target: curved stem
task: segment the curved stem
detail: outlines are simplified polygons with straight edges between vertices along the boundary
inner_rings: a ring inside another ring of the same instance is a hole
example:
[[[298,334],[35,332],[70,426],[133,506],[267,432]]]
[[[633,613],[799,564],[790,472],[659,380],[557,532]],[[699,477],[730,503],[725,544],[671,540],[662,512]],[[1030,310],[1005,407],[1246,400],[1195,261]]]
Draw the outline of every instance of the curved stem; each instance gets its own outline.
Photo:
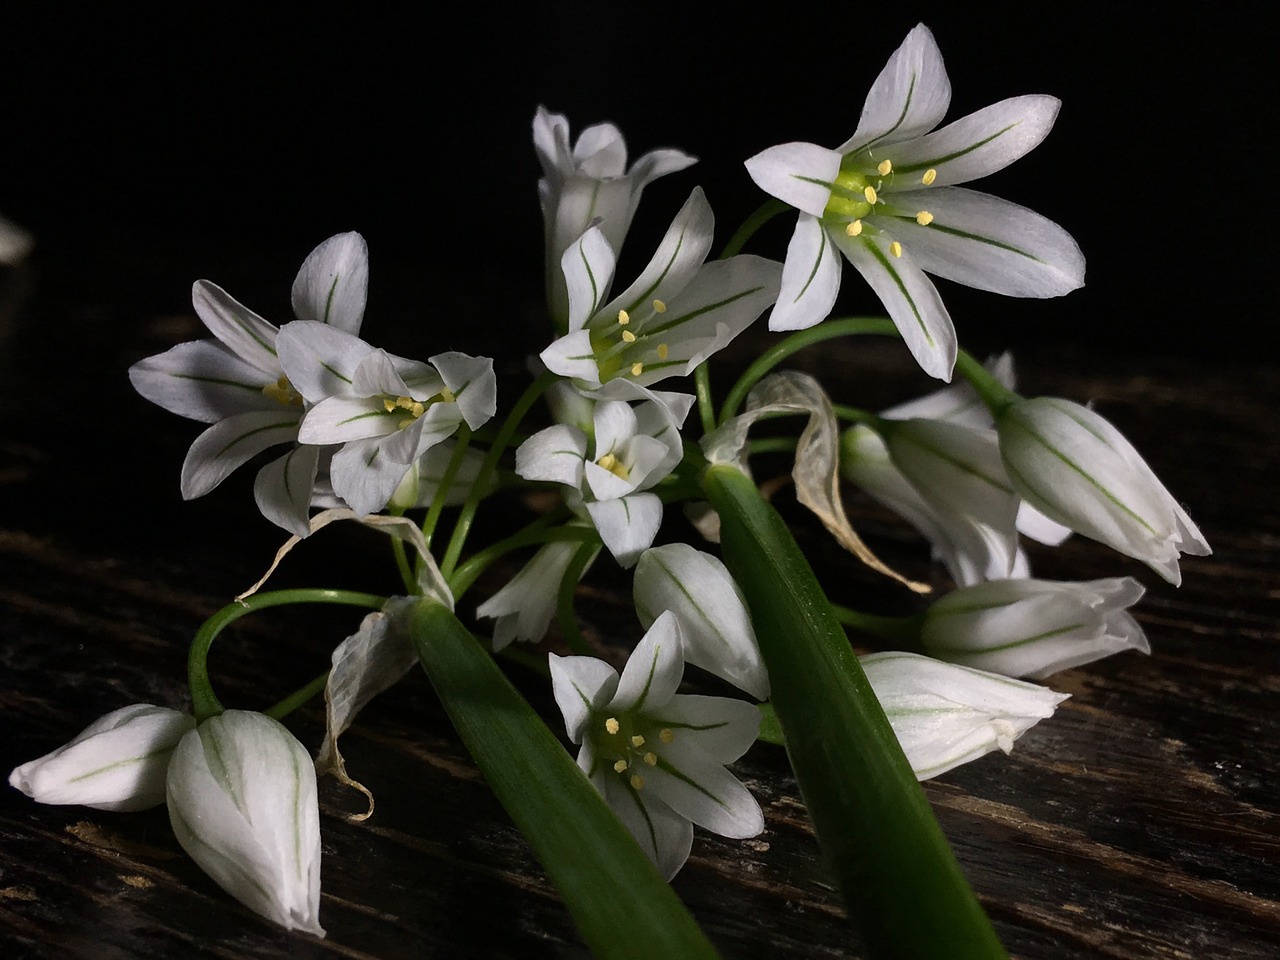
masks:
[[[747,218],[727,243],[720,255],[719,259],[726,259],[738,253],[745,244],[763,225],[776,216],[794,208],[776,199],[771,199],[763,204]]]
[[[863,409],[846,405],[833,404],[833,411],[838,419],[852,422],[865,424],[874,428],[876,424],[882,422],[882,418]]]
[[[272,607],[297,603],[339,604],[377,610],[387,602],[385,597],[353,591],[317,588],[313,589],[295,589],[263,592],[225,606],[210,617],[202,624],[191,644],[188,659],[188,679],[195,717],[199,722],[222,713],[224,708],[214,693],[208,676],[207,657],[213,642],[224,628],[247,614]]]
[[[523,547],[563,541],[598,542],[598,534],[590,527],[568,526],[548,530],[545,524],[539,523],[493,544],[470,557],[466,562],[458,566],[448,579],[449,587],[456,601],[467,591],[487,568],[507,553]]]
[[[560,583],[557,601],[557,618],[567,642],[574,653],[578,655],[590,655],[590,649],[576,623],[573,613],[573,598],[579,581],[598,546],[591,543],[583,543],[568,566]]]
[[[531,384],[517,401],[499,431],[482,464],[469,495],[460,512],[440,568],[447,580],[454,571],[475,515],[483,491],[501,456],[507,447],[516,428],[538,397],[558,379],[554,373],[546,371]]]
[[[890,320],[883,318],[854,317],[825,321],[813,327],[793,333],[764,353],[750,365],[730,391],[720,411],[719,422],[723,423],[735,415],[752,387],[776,366],[795,353],[811,345],[831,339],[851,335],[897,335],[897,329]]]
[[[709,366],[705,360],[694,370],[695,390],[702,427],[704,434],[709,433],[716,428],[714,405],[711,391]]]
[[[456,445],[422,525],[424,537],[429,548],[437,524],[453,483],[470,444],[471,432],[464,422],[458,427]]]
[[[324,690],[331,672],[327,670],[308,683],[263,712],[267,716],[280,721],[286,716],[303,705],[313,697]]]

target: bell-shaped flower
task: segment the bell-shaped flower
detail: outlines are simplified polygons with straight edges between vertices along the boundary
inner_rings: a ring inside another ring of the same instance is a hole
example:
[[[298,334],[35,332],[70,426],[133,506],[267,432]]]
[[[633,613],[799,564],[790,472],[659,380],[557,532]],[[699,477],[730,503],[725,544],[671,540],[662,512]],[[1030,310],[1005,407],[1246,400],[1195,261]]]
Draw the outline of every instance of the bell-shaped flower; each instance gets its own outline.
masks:
[[[283,370],[277,351],[278,329],[212,283],[201,280],[193,286],[193,304],[197,314],[216,339],[186,342],[131,366],[130,381],[142,396],[176,414],[211,424],[191,446],[182,469],[181,490],[187,500],[213,491],[232,471],[262,451],[281,444],[290,444],[289,452],[260,468],[253,491],[260,510],[269,520],[299,536],[307,536],[309,507],[322,451],[296,443],[305,408],[304,399]],[[326,240],[306,258],[294,282],[291,299],[295,316],[353,335],[359,331],[365,306],[368,276],[368,248],[359,233],[345,233]]]
[[[1212,551],[1199,530],[1129,442],[1106,419],[1082,405],[1058,398],[1022,399],[1006,407],[997,417],[1000,451],[1009,476],[1023,498],[1053,520],[1149,565],[1170,583],[1180,584],[1179,554],[1206,555]]]
[[[760,807],[748,791],[724,766],[743,755],[754,741],[759,728],[760,712],[748,702],[718,697],[676,694],[684,669],[680,628],[674,613],[661,614],[632,653],[620,677],[611,666],[593,657],[549,655],[555,698],[564,715],[569,739],[582,746],[576,761],[663,875],[672,878],[685,862],[692,847],[692,823],[731,839],[757,836],[764,828]]]
[[[643,387],[672,376],[684,376],[743,331],[777,297],[780,267],[772,261],[746,255],[705,263],[713,238],[714,218],[701,189],[695,189],[673,222],[649,265],[627,291],[607,302],[614,273],[616,253],[600,225],[589,229],[564,252],[562,265],[568,288],[568,331],[539,355],[549,370],[574,380],[581,389],[595,389],[616,379]]]
[[[940,53],[929,29],[919,24],[892,56],[868,93],[855,134],[835,151],[805,142],[772,147],[746,161],[748,172],[763,190],[800,210],[799,221],[788,249],[778,301],[769,319],[770,330],[802,329],[818,323],[830,313],[841,283],[840,252],[864,277],[882,301],[918,363],[931,375],[949,381],[957,348],[954,326],[928,273],[987,291],[1022,297],[1055,297],[1083,285],[1084,259],[1073,239],[1059,226],[1025,208],[982,193],[954,186],[995,173],[1034,148],[1049,132],[1061,104],[1051,96],[1023,96],[999,102],[932,132],[950,105],[950,86]]]
[[[516,452],[516,472],[525,479],[560,482],[572,488],[569,505],[585,509],[604,543],[622,566],[631,566],[652,543],[660,526],[663,510],[660,498],[645,491],[669,474],[681,457],[682,446],[679,431],[694,398],[681,394],[661,394],[635,407],[615,399],[595,404],[592,436],[569,424],[552,425],[527,439]]]
[[[636,565],[633,591],[636,611],[643,626],[649,628],[664,611],[671,611],[679,621],[684,660],[724,679],[760,700],[769,699],[769,681],[742,593],[722,561],[687,544],[675,543],[646,550]]]
[[[493,650],[501,650],[514,641],[537,642],[545,636],[556,610],[559,588],[570,564],[582,545],[577,540],[545,543],[508,583],[477,608],[477,616],[496,620],[493,633]],[[590,566],[590,560],[583,568],[583,574]]]
[[[1047,719],[1068,695],[1026,682],[909,653],[887,652],[860,657],[860,663],[918,779],[929,779],[997,749],[1009,754],[1014,741],[1041,719]]]
[[[546,265],[548,300],[552,316],[563,331],[568,315],[568,295],[560,265],[563,252],[597,220],[604,237],[614,251],[619,253],[645,186],[657,179],[695,164],[696,159],[676,149],[659,149],[643,155],[628,168],[626,146],[620,131],[613,124],[603,123],[586,128],[571,145],[568,118],[539,106],[533,121],[533,142],[544,173],[537,186],[546,232]]]
[[[360,515],[381,511],[414,464],[431,447],[453,435],[463,421],[474,430],[490,419],[496,408],[496,381],[491,360],[453,352],[431,356],[429,364],[395,357],[350,334],[319,323],[296,321],[281,329],[278,344],[281,363],[298,392],[311,406],[303,419],[297,436],[303,444],[343,444],[332,460],[330,472],[334,492]]]
[[[129,811],[145,809],[164,802],[166,773],[171,754],[181,738],[196,725],[193,717],[175,710],[146,704],[136,704],[115,710],[95,721],[64,746],[12,770],[8,783],[38,802],[49,804],[76,804],[104,810]]]
[[[315,768],[306,750],[280,723],[260,713],[230,710],[201,724],[181,739],[170,761],[167,778],[167,801],[172,827],[183,848],[220,886],[247,907],[282,926],[324,936],[318,920],[320,889],[320,840]]]
[[[925,614],[920,636],[925,652],[938,659],[1012,677],[1044,678],[1056,672],[1133,648],[1147,654],[1151,650],[1141,627],[1128,611],[1145,593],[1138,581],[1127,577],[1075,583],[1024,579],[993,581],[953,591],[932,604]]]

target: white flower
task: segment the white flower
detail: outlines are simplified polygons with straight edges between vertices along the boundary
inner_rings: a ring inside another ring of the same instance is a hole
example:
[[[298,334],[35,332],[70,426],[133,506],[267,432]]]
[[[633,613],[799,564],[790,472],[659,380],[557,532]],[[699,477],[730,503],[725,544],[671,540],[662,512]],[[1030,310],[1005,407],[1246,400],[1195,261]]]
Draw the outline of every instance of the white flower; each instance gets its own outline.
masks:
[[[923,781],[998,749],[1009,753],[1013,742],[1038,721],[1052,716],[1056,705],[1069,697],[1041,686],[908,653],[888,652],[861,657],[860,662],[916,776]]]
[[[598,402],[594,409],[592,438],[576,426],[557,424],[529,437],[516,452],[516,472],[524,479],[560,482],[572,488],[569,504],[586,510],[606,546],[621,564],[629,567],[651,543],[659,530],[663,511],[661,500],[655,494],[644,492],[668,475],[683,455],[679,430],[694,398],[685,394],[655,393],[653,399],[634,407],[616,400]]]
[[[635,567],[634,598],[636,611],[643,626],[649,628],[663,611],[671,611],[679,621],[684,660],[721,677],[760,700],[768,700],[770,687],[768,676],[741,592],[728,570],[719,559],[683,543],[674,543],[646,550]]]
[[[182,469],[181,489],[185,500],[208,494],[232,471],[263,450],[286,442],[291,451],[260,468],[254,488],[256,502],[266,518],[301,537],[308,533],[308,510],[321,454],[318,448],[295,445],[304,411],[303,398],[286,377],[276,352],[278,329],[239,303],[217,285],[201,280],[193,286],[193,304],[198,315],[216,339],[188,342],[135,364],[129,371],[130,380],[141,395],[173,413],[212,424],[191,446]],[[367,246],[360,234],[346,233],[330,238],[316,248],[303,263],[292,288],[292,305],[297,318],[319,322],[353,335],[360,329],[365,305],[368,274]]]
[[[429,365],[387,354],[353,335],[317,322],[296,321],[281,329],[278,342],[279,358],[291,383],[312,406],[302,420],[297,438],[304,444],[343,444],[333,457],[330,470],[333,489],[358,515],[381,511],[416,461],[431,447],[454,434],[463,421],[474,430],[491,418],[496,408],[496,381],[491,360],[453,352],[431,356]]]
[[[1150,648],[1142,628],[1126,610],[1140,599],[1145,589],[1135,580],[1126,576],[1078,583],[1035,580],[1007,580],[990,582],[957,590],[939,599],[926,611],[920,636],[926,653],[935,658],[1009,676],[1042,679],[1057,671],[1093,661],[1130,648],[1149,654]]]
[[[551,314],[563,330],[568,314],[568,296],[560,266],[561,256],[598,218],[604,238],[615,252],[619,253],[645,186],[658,178],[685,169],[697,159],[672,148],[648,152],[627,169],[627,149],[620,131],[610,123],[598,124],[583,130],[571,147],[568,120],[539,106],[533,122],[533,143],[544,173],[537,186],[545,225],[547,289]]]
[[[752,837],[763,831],[763,817],[756,800],[724,766],[740,757],[755,740],[759,725],[760,712],[749,703],[725,698],[676,694],[683,672],[680,629],[673,613],[660,615],[633,652],[621,676],[605,662],[589,657],[549,657],[556,700],[564,715],[569,739],[582,745],[577,762],[664,876],[673,877],[687,859],[692,844],[692,822],[728,838]]]
[[[574,380],[582,389],[593,389],[614,380],[646,386],[671,376],[684,376],[743,331],[777,296],[780,267],[772,261],[748,255],[704,263],[712,241],[714,219],[701,189],[695,189],[673,222],[649,265],[627,291],[606,303],[614,273],[616,252],[599,226],[590,228],[563,253],[562,264],[568,287],[568,331],[539,355],[549,370]]]
[[[321,855],[315,770],[307,751],[282,725],[260,713],[231,710],[208,720],[184,736],[174,752],[167,776],[167,798],[172,827],[183,848],[221,887],[249,908],[282,926],[324,936],[318,921]]]
[[[1171,583],[1180,584],[1179,554],[1206,555],[1212,552],[1205,538],[1128,441],[1107,420],[1082,405],[1058,398],[1033,398],[1014,402],[997,416],[1000,451],[1010,478],[1023,497],[1048,517],[1120,552],[1145,562]]]
[[[477,608],[477,616],[496,619],[493,634],[493,650],[502,650],[514,640],[537,642],[546,634],[556,609],[559,586],[572,560],[583,544],[576,541],[550,542],[541,547],[510,581]],[[590,565],[590,561],[583,568],[584,574]]]
[[[14,769],[9,778],[9,784],[38,802],[49,804],[76,804],[104,810],[129,811],[145,809],[164,802],[166,770],[176,743],[195,726],[194,718],[178,711],[147,704],[137,704],[115,710],[92,723],[66,745]]]
[[[1033,149],[1050,131],[1060,102],[1049,96],[1027,96],[1001,101],[932,133],[950,104],[950,85],[932,33],[919,24],[894,53],[868,93],[856,133],[835,151],[803,142],[771,147],[747,161],[748,173],[763,190],[800,210],[799,222],[788,249],[780,296],[768,322],[771,330],[801,329],[816,324],[830,312],[839,289],[841,268],[833,249],[840,251],[876,291],[923,370],[948,381],[955,361],[956,339],[952,322],[927,272],[983,290],[1024,297],[1055,297],[1083,285],[1084,260],[1075,242],[1059,226],[1022,207],[978,192],[952,186],[994,173]]]

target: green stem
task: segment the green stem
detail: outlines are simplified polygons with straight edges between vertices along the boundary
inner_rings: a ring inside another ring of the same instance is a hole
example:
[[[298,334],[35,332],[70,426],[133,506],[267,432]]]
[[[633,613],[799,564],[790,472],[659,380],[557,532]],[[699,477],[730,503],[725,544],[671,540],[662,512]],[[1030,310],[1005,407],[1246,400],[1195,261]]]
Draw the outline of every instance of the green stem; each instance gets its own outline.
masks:
[[[763,204],[747,218],[727,243],[720,255],[719,259],[726,259],[737,254],[751,237],[766,223],[778,215],[794,208],[776,199],[771,199]]]
[[[523,834],[559,892],[591,953],[602,960],[651,960],[655,958],[710,960],[717,955],[685,908],[553,734],[456,616],[438,603],[423,601],[414,609],[409,628],[422,665],[461,738],[495,794]]]
[[[210,617],[202,624],[191,644],[188,659],[188,678],[194,714],[198,722],[223,713],[223,707],[214,692],[208,676],[207,658],[213,642],[224,628],[247,614],[277,606],[300,603],[340,604],[378,610],[387,602],[385,597],[352,591],[315,588],[317,589],[295,589],[263,592],[225,606]]]
[[[566,641],[575,655],[587,656],[591,654],[590,648],[577,625],[574,613],[573,601],[577,586],[587,565],[598,548],[598,543],[584,542],[575,554],[560,582],[557,599],[557,618]]]
[[[518,400],[500,429],[482,464],[469,495],[460,512],[440,568],[445,578],[449,579],[457,564],[481,498],[488,481],[519,423],[539,396],[559,378],[553,373],[546,371],[535,380]]]
[[[567,526],[550,530],[540,521],[528,528],[504,539],[474,554],[465,562],[457,567],[447,581],[456,601],[467,591],[487,568],[507,553],[524,547],[562,541],[598,542],[599,538],[594,529],[586,526]]]
[[[872,334],[879,335],[898,335],[893,322],[884,318],[853,317],[825,321],[815,326],[791,334],[757,358],[741,376],[729,393],[720,411],[719,422],[723,423],[735,415],[752,387],[780,363],[795,353],[813,344],[844,336]]]
[[[889,616],[870,614],[832,603],[830,605],[833,614],[840,623],[879,637],[901,643],[909,644],[910,649],[920,650],[920,631],[924,621],[924,614],[905,616]]]
[[[1002,384],[979,362],[969,353],[961,349],[957,354],[955,368],[973,387],[994,418],[998,420],[1003,411],[1020,399],[1019,395]]]
[[[407,594],[413,594],[418,592],[416,579],[412,568],[409,562],[404,541],[396,537],[390,537],[391,548]]]
[[[1007,960],[1007,956],[963,875],[888,722],[812,570],[781,517],[761,497],[753,482],[733,466],[715,465],[704,470],[703,487],[720,516],[724,560],[745,596],[771,683],[771,700],[782,726],[791,763],[820,840],[840,878],[850,913],[864,934],[871,958],[947,958],[951,960]]]
[[[263,712],[273,719],[280,720],[300,707],[325,689],[329,676],[330,671],[326,670],[307,684]]]
[[[695,390],[700,417],[704,434],[712,432],[716,426],[714,403],[711,391],[709,365],[704,361],[694,370]]]
[[[838,419],[858,423],[863,423],[873,427],[882,421],[880,417],[863,409],[841,404],[833,404],[833,411]]]
[[[437,525],[455,478],[462,463],[471,440],[471,432],[465,423],[458,427],[456,445],[422,525],[422,531],[429,549]]]

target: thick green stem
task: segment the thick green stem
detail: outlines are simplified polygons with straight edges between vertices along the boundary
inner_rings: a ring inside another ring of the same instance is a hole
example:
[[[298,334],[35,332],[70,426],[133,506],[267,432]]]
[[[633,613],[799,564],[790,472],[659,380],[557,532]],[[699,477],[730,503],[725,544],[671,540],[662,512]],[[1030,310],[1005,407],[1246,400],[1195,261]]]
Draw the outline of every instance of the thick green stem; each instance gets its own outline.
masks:
[[[378,610],[387,602],[385,597],[352,591],[325,589],[293,589],[258,593],[244,600],[227,605],[205,621],[199,629],[190,647],[188,659],[188,678],[194,713],[198,723],[222,713],[223,707],[214,692],[208,676],[207,658],[213,642],[224,628],[247,614],[277,606],[299,603],[339,604]]]
[[[775,367],[795,353],[813,344],[844,336],[872,334],[879,335],[897,335],[897,329],[890,320],[882,318],[853,317],[825,321],[813,327],[793,333],[764,353],[750,365],[730,391],[720,411],[719,422],[723,423],[735,415],[752,387]]]
[[[573,601],[577,586],[587,565],[598,548],[598,544],[587,541],[580,546],[566,569],[559,585],[557,600],[557,618],[566,641],[576,655],[590,655],[591,651],[576,622]]]
[[[770,199],[763,204],[747,218],[727,243],[720,255],[719,259],[726,259],[737,254],[751,237],[765,224],[776,216],[794,208],[776,199]]]
[[[720,516],[724,560],[747,599],[759,645],[771,678],[772,701],[785,734],[788,754],[823,847],[839,875],[850,913],[863,933],[873,958],[988,960],[1008,958],[969,887],[847,639],[807,561],[783,521],[744,474],[729,465],[713,465],[703,472],[703,488]]]
[[[695,390],[697,402],[703,433],[710,433],[716,426],[714,406],[710,383],[709,365],[704,361],[695,370]]]
[[[281,720],[324,690],[327,684],[330,671],[327,670],[308,683],[263,712],[267,716],[277,720]]]
[[[980,363],[968,351],[958,350],[955,368],[973,387],[986,407],[997,420],[1005,409],[1020,399],[1019,395],[1005,387]]]
[[[601,960],[652,960],[658,958],[701,960],[717,955],[693,919],[556,738],[459,620],[442,605],[425,599],[417,606],[410,621],[410,631],[422,665],[461,738],[502,805],[522,832],[563,898],[589,949]]]
[[[908,616],[887,616],[871,614],[831,603],[831,610],[840,623],[866,633],[906,645],[910,650],[920,650],[920,632],[924,619],[924,614]]]

